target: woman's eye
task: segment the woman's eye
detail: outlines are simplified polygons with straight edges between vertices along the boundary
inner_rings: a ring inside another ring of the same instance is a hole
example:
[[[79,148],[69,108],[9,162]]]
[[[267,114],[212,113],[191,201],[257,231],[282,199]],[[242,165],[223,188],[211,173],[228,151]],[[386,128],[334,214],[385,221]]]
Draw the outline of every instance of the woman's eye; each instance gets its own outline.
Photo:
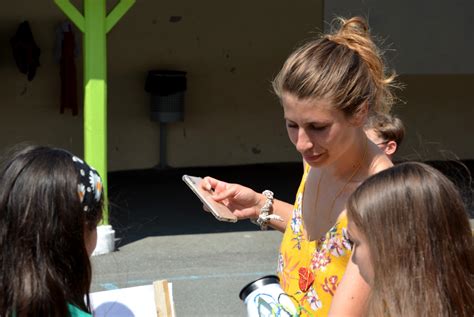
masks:
[[[292,129],[297,128],[297,125],[296,124],[288,123],[287,122],[287,127]]]
[[[322,131],[326,129],[328,127],[326,126],[316,126],[312,125],[311,128],[313,130],[318,131]]]

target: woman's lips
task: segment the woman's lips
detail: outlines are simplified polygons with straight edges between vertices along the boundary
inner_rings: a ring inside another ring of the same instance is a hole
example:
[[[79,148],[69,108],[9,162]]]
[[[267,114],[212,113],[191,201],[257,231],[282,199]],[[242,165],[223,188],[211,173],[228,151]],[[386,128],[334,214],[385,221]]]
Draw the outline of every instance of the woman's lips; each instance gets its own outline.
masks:
[[[316,161],[320,158],[322,157],[323,153],[319,154],[305,155],[303,157],[306,162],[309,162]]]

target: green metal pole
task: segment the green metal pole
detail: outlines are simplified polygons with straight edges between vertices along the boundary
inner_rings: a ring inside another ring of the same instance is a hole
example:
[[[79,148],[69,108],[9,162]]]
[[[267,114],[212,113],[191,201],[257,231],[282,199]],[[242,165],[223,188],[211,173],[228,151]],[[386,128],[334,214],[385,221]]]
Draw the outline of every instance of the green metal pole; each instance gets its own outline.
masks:
[[[106,35],[135,2],[135,0],[121,0],[114,8],[108,16],[106,10],[106,0],[83,0],[84,10],[83,16],[68,0],[54,0],[58,6],[84,34],[84,159],[99,172],[103,179],[105,206],[103,217],[103,224],[109,224],[107,180],[107,68]]]
[[[105,203],[107,201],[107,102],[107,69],[106,46],[106,5],[105,0],[84,0],[84,53],[84,155],[87,162],[96,168],[103,178]],[[106,207],[103,216],[103,224],[109,224],[108,210]]]

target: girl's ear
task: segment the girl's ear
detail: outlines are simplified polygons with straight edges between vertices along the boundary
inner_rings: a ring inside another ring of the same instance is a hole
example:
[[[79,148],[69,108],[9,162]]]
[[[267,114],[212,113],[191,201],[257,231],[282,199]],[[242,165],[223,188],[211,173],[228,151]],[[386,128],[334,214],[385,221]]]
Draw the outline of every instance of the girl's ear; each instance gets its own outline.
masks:
[[[369,110],[368,101],[364,101],[359,108],[356,113],[352,116],[351,120],[350,120],[353,125],[357,127],[363,127],[366,122],[366,120],[368,116]]]
[[[387,142],[385,149],[384,147],[384,151],[388,156],[392,156],[397,150],[397,143],[394,141],[391,141]]]

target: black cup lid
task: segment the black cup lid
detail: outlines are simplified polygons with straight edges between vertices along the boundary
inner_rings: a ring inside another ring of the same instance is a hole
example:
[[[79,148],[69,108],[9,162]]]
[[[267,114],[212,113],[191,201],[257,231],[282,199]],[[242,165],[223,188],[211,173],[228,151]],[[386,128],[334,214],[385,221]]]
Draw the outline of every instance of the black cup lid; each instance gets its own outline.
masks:
[[[239,294],[239,298],[242,300],[246,300],[245,299],[250,293],[259,288],[265,285],[271,284],[274,283],[279,283],[279,277],[275,275],[267,275],[249,283],[245,286],[242,289]]]

